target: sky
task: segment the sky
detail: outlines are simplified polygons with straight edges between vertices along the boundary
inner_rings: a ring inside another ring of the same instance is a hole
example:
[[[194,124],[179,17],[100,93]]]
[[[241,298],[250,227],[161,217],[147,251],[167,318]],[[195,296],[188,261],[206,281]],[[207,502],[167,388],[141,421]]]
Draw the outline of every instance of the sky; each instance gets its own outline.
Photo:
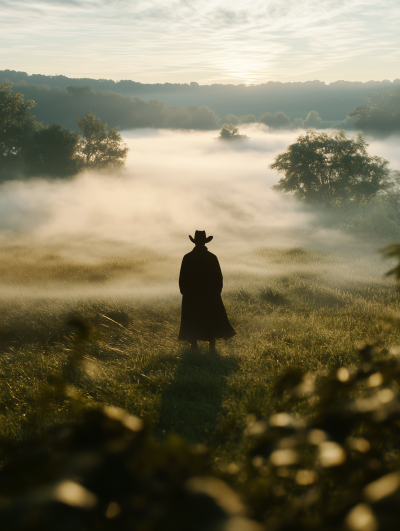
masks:
[[[357,81],[400,79],[400,0],[226,0],[48,0],[0,0],[0,69],[24,70],[29,73],[112,79],[127,79],[147,83],[182,83],[195,81],[201,84],[221,83],[256,84],[271,81],[304,81],[318,79],[327,83],[338,80]]]

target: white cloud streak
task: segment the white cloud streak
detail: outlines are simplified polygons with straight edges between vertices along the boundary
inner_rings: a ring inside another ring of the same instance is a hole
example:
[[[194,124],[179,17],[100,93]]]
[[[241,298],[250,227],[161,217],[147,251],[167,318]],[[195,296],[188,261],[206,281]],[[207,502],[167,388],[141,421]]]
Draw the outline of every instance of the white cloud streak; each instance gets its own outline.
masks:
[[[345,76],[363,81],[385,77],[391,79],[399,76],[400,53],[399,48],[400,4],[394,0],[377,1],[373,0],[304,0],[300,2],[293,0],[244,1],[210,0],[201,1],[184,0],[167,3],[157,0],[129,2],[124,0],[54,1],[0,0],[1,19],[0,28],[3,63],[5,67],[39,73],[130,79],[146,82],[184,82],[195,80],[201,83],[221,82],[246,83],[273,80],[303,80],[314,78],[330,81],[340,78],[341,67],[353,74]]]

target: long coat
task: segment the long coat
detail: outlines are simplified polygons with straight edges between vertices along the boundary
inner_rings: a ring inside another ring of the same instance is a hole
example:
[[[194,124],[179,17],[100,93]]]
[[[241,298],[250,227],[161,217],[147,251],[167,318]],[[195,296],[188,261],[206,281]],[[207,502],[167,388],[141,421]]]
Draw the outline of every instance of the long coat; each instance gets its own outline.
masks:
[[[228,339],[236,334],[228,319],[221,297],[221,293],[223,286],[223,277],[217,257],[208,251],[206,246],[196,246],[192,251],[183,257],[179,280],[180,291],[183,295],[182,304],[181,325],[179,335],[180,340],[190,341],[199,340],[208,341],[218,338]]]

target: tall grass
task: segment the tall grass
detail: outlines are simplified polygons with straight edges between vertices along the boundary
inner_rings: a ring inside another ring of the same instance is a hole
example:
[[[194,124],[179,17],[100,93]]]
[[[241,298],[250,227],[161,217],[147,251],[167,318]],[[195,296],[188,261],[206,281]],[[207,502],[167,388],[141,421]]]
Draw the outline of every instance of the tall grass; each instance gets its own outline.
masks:
[[[364,340],[397,344],[397,333],[389,328],[387,320],[399,310],[398,293],[392,282],[382,277],[386,266],[378,257],[359,254],[347,255],[293,248],[289,249],[259,249],[249,255],[226,259],[224,301],[230,321],[237,331],[237,336],[228,342],[218,341],[216,354],[209,353],[203,344],[198,352],[188,351],[188,345],[177,341],[180,317],[180,297],[171,292],[171,270],[179,262],[169,261],[162,278],[168,287],[158,296],[151,290],[149,297],[113,296],[111,279],[105,295],[85,296],[85,286],[101,281],[95,276],[101,271],[113,272],[119,282],[133,277],[137,282],[150,259],[142,256],[112,264],[87,263],[66,267],[66,259],[46,258],[35,266],[32,258],[33,277],[29,277],[28,259],[14,255],[15,264],[7,255],[9,272],[3,283],[12,282],[19,288],[18,295],[1,302],[0,336],[2,341],[0,392],[1,435],[17,440],[24,439],[24,427],[37,407],[42,385],[51,381],[51,375],[65,364],[71,350],[72,330],[66,323],[74,315],[92,325],[97,334],[86,344],[83,365],[70,378],[69,384],[80,392],[88,406],[114,405],[151,422],[157,438],[163,439],[173,432],[192,444],[200,443],[212,448],[215,464],[240,460],[245,444],[242,434],[249,414],[268,415],[282,408],[282,402],[272,392],[273,381],[290,366],[301,367],[304,371],[323,372],[330,368],[354,363],[357,343]],[[67,400],[59,403],[46,421],[46,427],[71,418]],[[24,297],[23,284],[37,282],[39,272],[42,284],[41,296]],[[75,292],[69,297],[57,296],[57,286],[61,285],[65,294],[65,283]],[[46,286],[51,286],[52,297],[46,297]],[[82,297],[76,294],[79,283],[82,287]]]
[[[398,343],[398,288],[382,274],[387,268],[376,255],[332,253],[292,247],[288,249],[258,249],[247,255],[221,257],[225,278],[223,300],[237,335],[227,342],[217,341],[217,352],[209,352],[205,343],[196,352],[177,340],[180,320],[180,297],[176,290],[179,260],[149,253],[120,257],[91,259],[6,252],[0,255],[0,268],[7,271],[1,287],[5,295],[0,304],[0,460],[0,512],[14,530],[20,521],[18,507],[25,507],[29,518],[21,528],[30,529],[33,521],[62,523],[64,510],[37,505],[37,488],[50,504],[59,489],[48,481],[75,481],[72,472],[79,469],[78,483],[96,495],[80,490],[79,500],[62,502],[70,508],[64,528],[70,529],[77,517],[74,502],[87,511],[86,529],[128,529],[137,518],[146,529],[185,529],[204,513],[200,503],[193,514],[176,508],[185,496],[212,494],[207,518],[233,519],[240,529],[259,530],[258,526],[244,519],[239,501],[227,502],[233,494],[223,490],[225,483],[190,483],[193,474],[221,478],[243,494],[256,519],[283,531],[293,527],[298,512],[307,531],[329,523],[331,513],[341,520],[337,529],[358,529],[357,518],[367,519],[374,531],[379,514],[376,519],[358,491],[384,473],[393,471],[399,450],[390,435],[396,421],[396,399],[393,391],[378,390],[377,396],[356,402],[369,386],[381,386],[386,380],[395,386],[400,372],[395,358],[386,357]],[[347,469],[323,467],[317,460],[313,432],[333,439],[326,448],[349,456]],[[166,516],[161,516],[150,507],[159,497],[160,477],[164,483]],[[363,341],[375,344],[379,353],[372,365],[369,347],[362,350],[366,362],[360,366],[357,347]],[[28,447],[41,440],[40,453],[48,443],[53,452],[39,462]],[[144,512],[126,498],[128,491],[140,501],[148,487],[149,511]],[[391,423],[378,437],[380,417],[368,417],[370,404]],[[126,480],[126,492],[108,483],[113,476]],[[374,455],[361,463],[357,453],[369,447]],[[142,418],[148,430],[142,434],[135,419],[126,415]],[[90,467],[95,465],[100,483],[92,483]],[[21,467],[13,447],[24,456],[27,468]],[[225,503],[235,510],[218,513]],[[315,383],[318,393],[306,398]],[[348,414],[359,409],[350,425]],[[290,417],[273,416],[283,411],[290,412]],[[203,523],[197,528],[205,531],[212,524]],[[391,515],[388,530],[397,517]]]

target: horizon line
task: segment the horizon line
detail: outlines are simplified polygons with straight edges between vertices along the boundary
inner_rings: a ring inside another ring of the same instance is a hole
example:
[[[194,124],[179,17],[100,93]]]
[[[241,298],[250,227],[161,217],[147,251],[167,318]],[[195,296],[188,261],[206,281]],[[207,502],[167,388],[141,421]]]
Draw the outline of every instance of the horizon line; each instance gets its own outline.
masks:
[[[74,77],[62,74],[53,74],[31,73],[21,70],[12,70],[8,68],[6,69],[1,69],[0,72],[6,73],[7,71],[18,74],[24,74],[28,77],[37,76],[41,76],[51,78],[63,78],[81,80],[91,80],[101,82],[111,82],[116,83],[125,82],[129,82],[142,85],[181,85],[195,88],[199,87],[222,86],[230,86],[253,87],[265,85],[272,83],[281,84],[298,84],[319,83],[327,86],[340,83],[359,84],[388,83],[400,85],[400,78],[376,80],[360,81],[352,81],[340,79],[329,82],[317,79],[312,79],[305,81],[287,81],[271,80],[259,83],[223,83],[201,84],[195,81],[180,83],[162,82],[162,81],[154,83],[141,81],[136,81],[132,79],[118,79],[106,78],[84,77]]]

